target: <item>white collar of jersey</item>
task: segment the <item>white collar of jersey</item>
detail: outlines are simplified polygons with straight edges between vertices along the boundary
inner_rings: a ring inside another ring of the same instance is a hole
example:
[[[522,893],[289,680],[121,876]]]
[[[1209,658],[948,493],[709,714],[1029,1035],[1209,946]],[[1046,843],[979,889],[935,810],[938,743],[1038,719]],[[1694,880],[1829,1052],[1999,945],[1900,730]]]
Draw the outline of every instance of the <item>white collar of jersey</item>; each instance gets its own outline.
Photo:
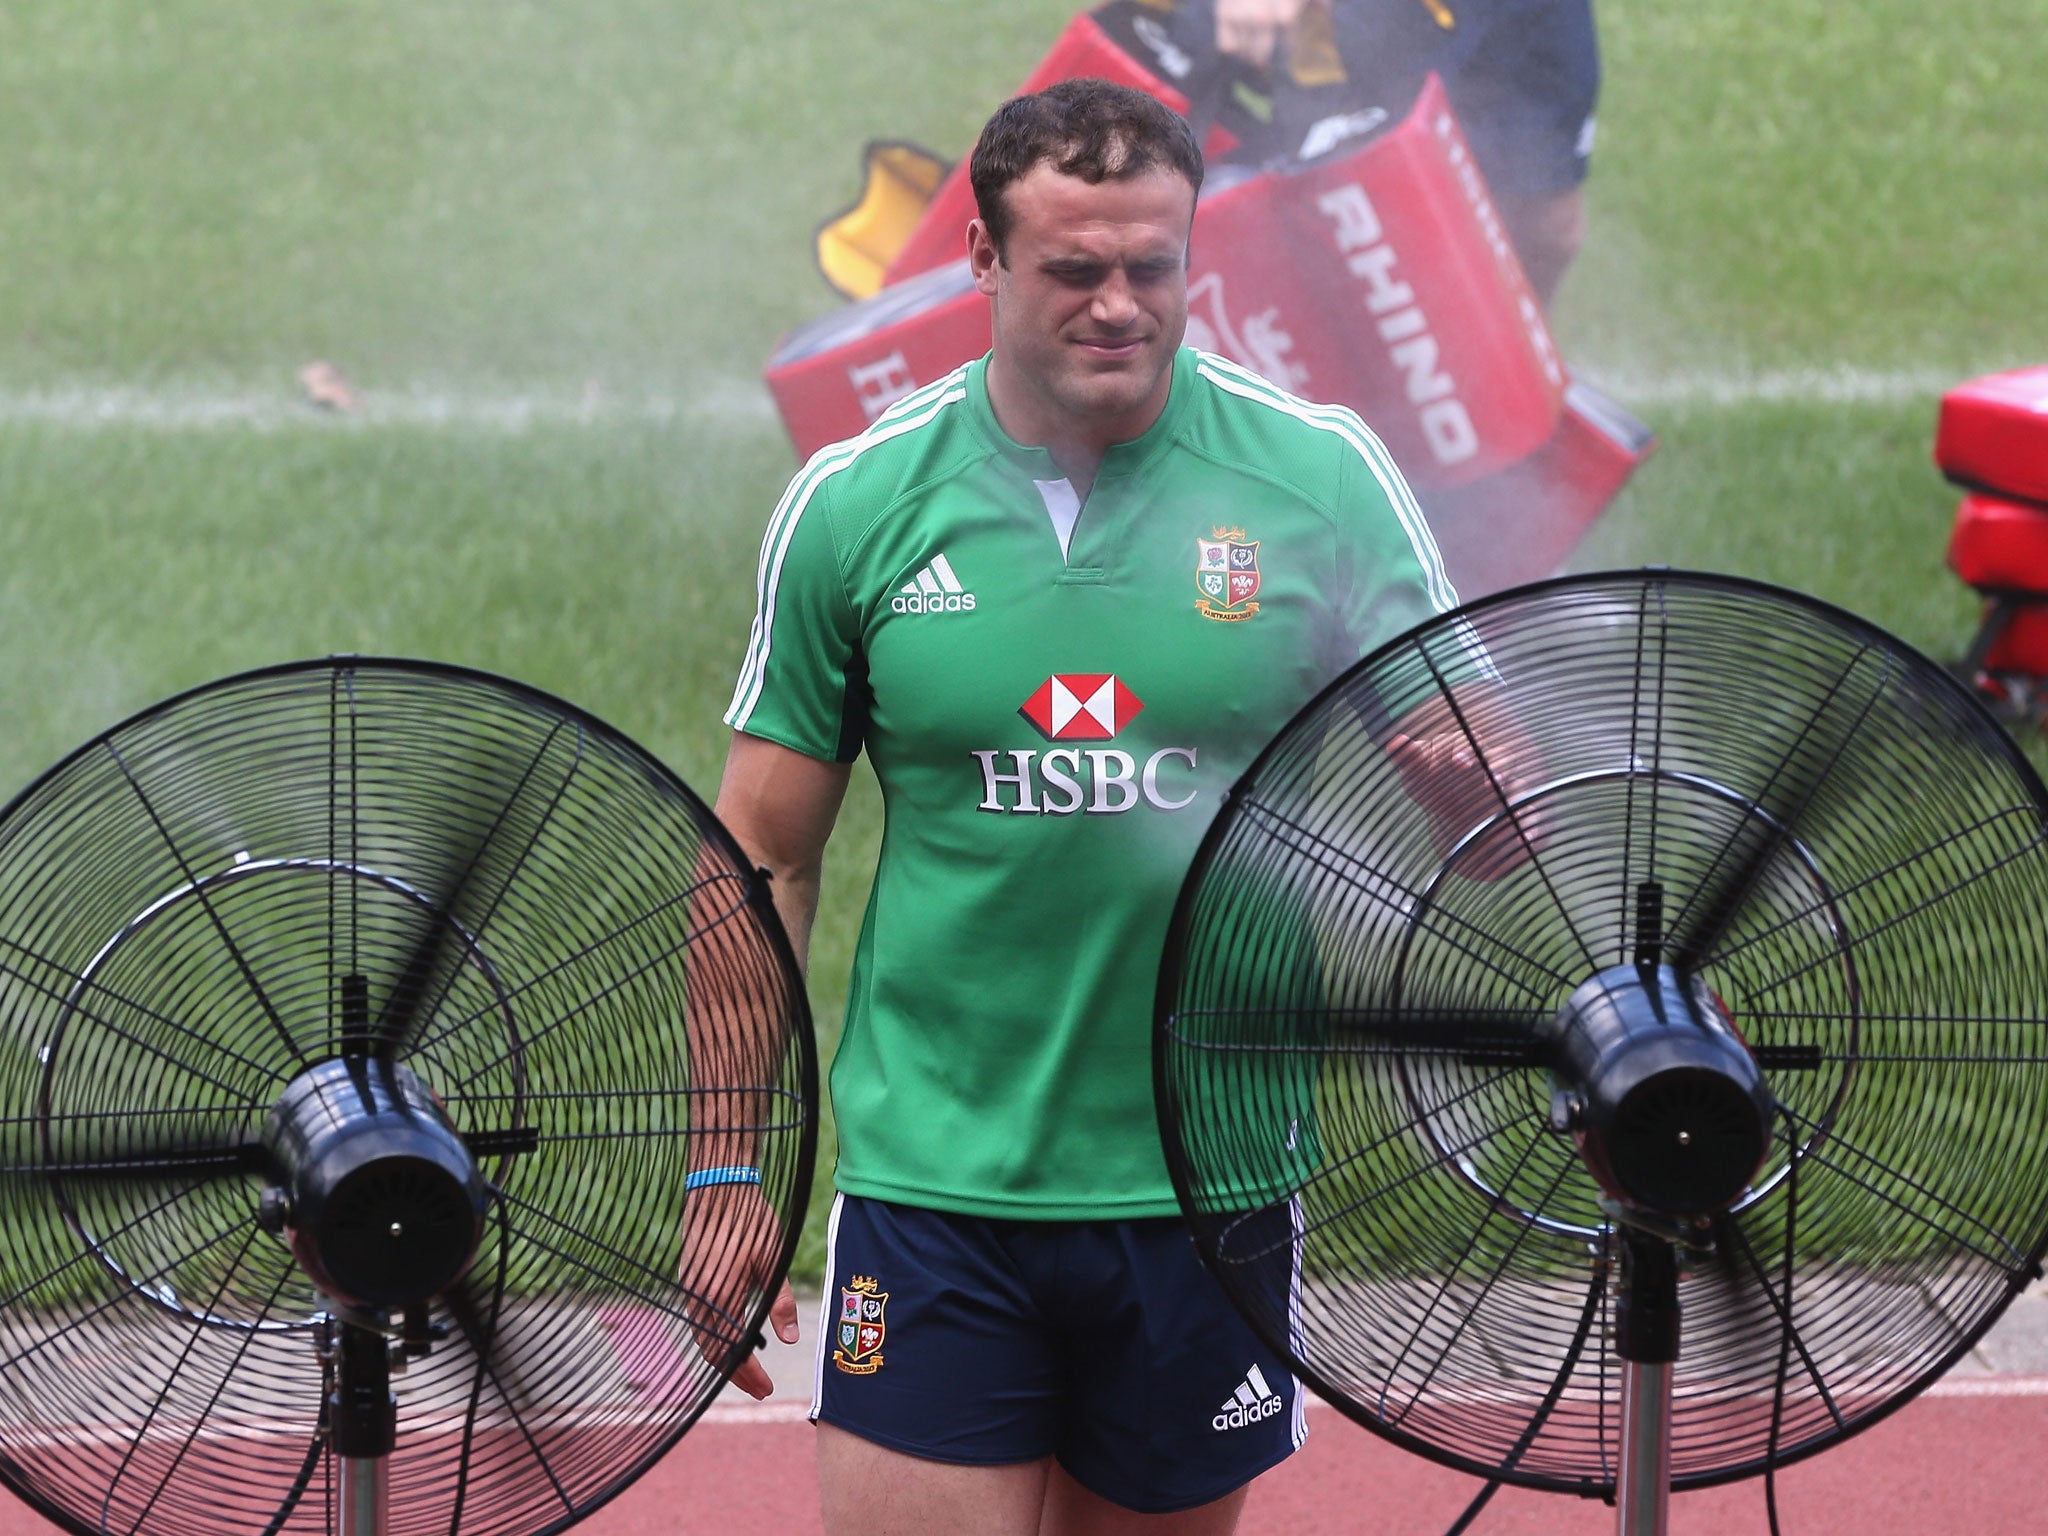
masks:
[[[1079,515],[1081,503],[1071,483],[1064,478],[1049,480],[1034,480],[1033,483],[1039,492],[1059,543],[1064,563],[1068,561],[1071,537]]]

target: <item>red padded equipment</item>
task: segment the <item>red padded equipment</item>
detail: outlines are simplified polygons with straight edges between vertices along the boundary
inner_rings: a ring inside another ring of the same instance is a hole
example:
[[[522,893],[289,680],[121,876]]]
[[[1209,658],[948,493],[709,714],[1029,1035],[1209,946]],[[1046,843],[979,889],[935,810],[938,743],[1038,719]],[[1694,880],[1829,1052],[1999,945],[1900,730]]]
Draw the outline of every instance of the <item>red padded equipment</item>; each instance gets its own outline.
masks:
[[[2048,595],[2048,506],[2032,506],[1981,494],[1962,497],[1953,523],[1947,555],[1949,565],[1966,584],[1983,592],[2018,591]]]
[[[1987,597],[1982,622],[1962,665],[1963,672],[1996,698],[2022,704],[2040,699],[2040,679],[2048,679],[2048,506],[2035,506],[1975,493],[1963,497],[1952,526],[1947,562],[1965,582]],[[2017,676],[2029,679],[2016,695],[2012,683]]]
[[[1979,666],[1982,671],[1995,674],[2025,674],[2033,678],[2048,677],[2048,607],[2021,607],[2004,616],[1993,630]],[[1997,612],[1998,604],[1987,605],[1987,622]]]
[[[1469,600],[1557,572],[1642,461],[1655,449],[1655,437],[1648,426],[1589,382],[1574,377],[1567,388],[1564,411],[1552,437],[1528,457],[1498,473],[1462,486],[1420,492],[1428,519],[1459,597]]]
[[[1955,387],[1942,397],[1933,458],[1945,476],[1962,486],[2009,499],[2048,504],[2048,365],[1982,376]]]

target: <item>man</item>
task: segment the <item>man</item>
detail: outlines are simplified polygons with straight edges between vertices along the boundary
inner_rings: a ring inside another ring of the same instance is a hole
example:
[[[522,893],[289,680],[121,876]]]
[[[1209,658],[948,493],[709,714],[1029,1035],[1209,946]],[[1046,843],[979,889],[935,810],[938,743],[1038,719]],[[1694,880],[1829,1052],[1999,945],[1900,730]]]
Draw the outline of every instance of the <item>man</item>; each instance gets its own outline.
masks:
[[[1456,602],[1420,514],[1379,444],[1350,411],[1302,403],[1230,362],[1183,348],[1189,233],[1203,164],[1188,125],[1148,96],[1099,81],[1070,81],[1002,106],[982,133],[971,168],[979,213],[966,234],[973,279],[992,304],[991,353],[893,405],[862,436],[819,452],[792,482],[764,535],[755,626],[727,721],[735,731],[715,810],[750,854],[774,872],[779,907],[801,954],[815,910],[820,859],[856,754],[869,752],[888,817],[832,1078],[840,1145],[814,1409],[826,1529],[839,1536],[888,1531],[1006,1533],[1230,1532],[1250,1479],[1291,1452],[1306,1428],[1298,1384],[1244,1326],[1200,1265],[1177,1216],[1152,1113],[1149,1031],[1161,942],[1180,880],[1222,794],[1270,737],[1324,683],[1377,644]],[[716,1248],[753,1218],[744,1169],[717,1168],[692,1241]],[[749,1360],[735,1380],[759,1396],[767,1377]]]
[[[1592,150],[1600,65],[1591,0],[1140,0],[1171,8],[1162,34],[1190,57],[1234,60],[1249,74],[1223,102],[1219,120],[1246,144],[1238,156],[1256,161],[1311,159],[1357,146],[1363,136],[1404,115],[1430,71],[1440,76],[1533,289],[1547,307],[1582,243],[1585,224],[1584,183]]]

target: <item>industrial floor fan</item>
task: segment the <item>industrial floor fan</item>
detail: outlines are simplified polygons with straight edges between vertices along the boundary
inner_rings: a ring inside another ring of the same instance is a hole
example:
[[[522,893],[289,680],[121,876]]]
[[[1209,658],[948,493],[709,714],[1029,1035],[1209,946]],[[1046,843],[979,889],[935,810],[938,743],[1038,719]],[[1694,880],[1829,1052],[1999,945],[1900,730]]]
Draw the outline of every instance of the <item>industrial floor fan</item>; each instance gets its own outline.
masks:
[[[1818,1451],[1894,1410],[1965,1353],[2041,1266],[2048,1201],[2048,795],[2017,747],[1945,671],[1859,619],[1796,594],[1729,578],[1651,571],[1563,579],[1507,592],[1426,624],[1366,659],[1299,714],[1234,788],[1185,880],[1161,969],[1155,1059],[1162,1134],[1183,1207],[1206,1261],[1250,1321],[1320,1395],[1392,1441],[1490,1481],[1613,1499],[1622,1536],[1665,1531],[1669,1492],[1757,1474]]]
[[[136,716],[73,753],[0,812],[0,1479],[68,1531],[136,1536],[404,1532],[525,1536],[564,1528],[619,1491],[685,1432],[744,1356],[791,1256],[813,1166],[817,1072],[803,987],[761,877],[683,783],[620,734],[556,698],[480,673],[416,662],[339,659],[252,672],[192,691]]]

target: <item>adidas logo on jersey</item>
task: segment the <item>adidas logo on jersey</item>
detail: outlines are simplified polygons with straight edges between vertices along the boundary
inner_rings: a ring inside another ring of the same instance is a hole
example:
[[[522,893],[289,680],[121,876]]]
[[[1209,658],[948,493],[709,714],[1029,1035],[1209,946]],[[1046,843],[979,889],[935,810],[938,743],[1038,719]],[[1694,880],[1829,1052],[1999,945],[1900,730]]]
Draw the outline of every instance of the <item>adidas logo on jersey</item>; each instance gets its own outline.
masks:
[[[945,555],[941,553],[918,571],[913,579],[904,585],[891,601],[893,611],[904,614],[972,611],[976,605],[975,595],[965,590]]]
[[[1212,1428],[1219,1432],[1245,1427],[1276,1415],[1284,1409],[1283,1398],[1270,1388],[1257,1364],[1253,1364],[1231,1398],[1227,1399],[1212,1420]]]

